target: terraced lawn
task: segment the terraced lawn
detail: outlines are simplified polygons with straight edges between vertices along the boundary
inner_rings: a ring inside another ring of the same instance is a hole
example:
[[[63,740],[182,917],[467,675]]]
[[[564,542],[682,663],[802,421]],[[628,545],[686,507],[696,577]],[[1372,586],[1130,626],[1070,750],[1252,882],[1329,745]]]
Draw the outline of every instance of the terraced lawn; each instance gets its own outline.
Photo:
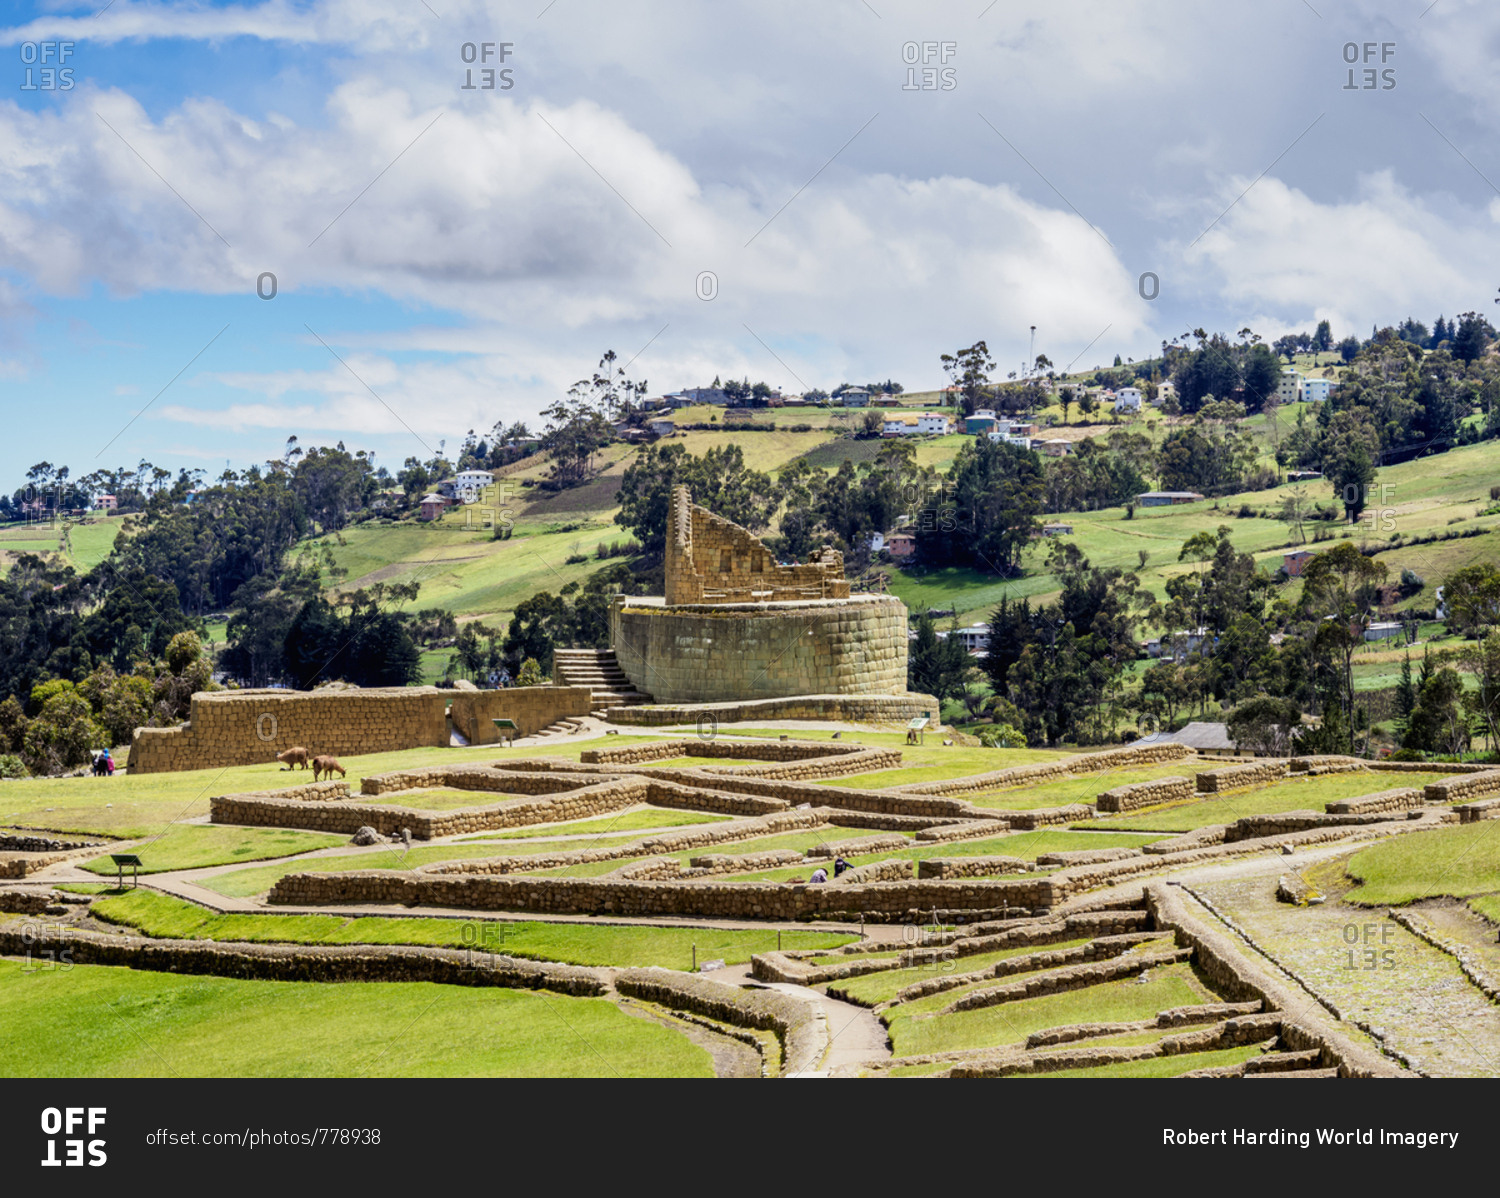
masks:
[[[979,971],[1000,961],[1034,952],[1075,947],[1088,943],[1086,937],[1052,944],[1023,946],[902,969],[884,971],[831,983],[849,1001],[871,1006],[894,1000],[901,989],[910,985],[943,977]],[[958,991],[947,992],[950,1000]]]
[[[1231,1048],[1157,1057],[1139,1061],[1037,1074],[1018,1074],[1017,1077],[1047,1078],[1160,1078],[1178,1077],[1190,1071],[1236,1065],[1263,1055],[1258,1045],[1242,1045]]]
[[[541,837],[583,835],[598,833],[670,828],[731,821],[735,817],[675,809],[652,807],[625,811],[615,815],[578,820],[570,822],[499,830],[495,832],[460,838],[464,841],[520,840]]]
[[[318,984],[185,976],[110,966],[78,965],[66,971],[0,968],[0,1052],[10,1076],[75,1077],[151,1077],[480,1076],[515,1077],[713,1076],[710,1055],[673,1029],[627,1015],[607,1000],[501,989],[416,983]]]
[[[231,872],[201,879],[198,884],[228,897],[248,897],[268,891],[283,875],[300,872],[332,872],[369,869],[410,870],[418,866],[441,861],[535,854],[547,852],[610,847],[629,843],[636,837],[624,835],[614,837],[516,844],[509,846],[466,844],[414,846],[409,852],[400,847],[372,849],[368,852],[319,857]]]
[[[699,960],[723,959],[730,965],[746,963],[752,954],[774,950],[779,940],[775,929],[670,928],[596,923],[365,917],[350,919],[335,915],[217,914],[197,904],[142,889],[98,899],[91,910],[101,918],[158,938],[312,944],[403,944],[468,949],[530,959],[594,966],[691,968],[695,944]],[[830,949],[855,941],[856,935],[795,929],[780,933],[784,949]]]
[[[1401,905],[1439,895],[1473,899],[1470,905],[1491,919],[1500,918],[1500,836],[1494,823],[1483,822],[1455,825],[1395,837],[1357,852],[1348,862],[1347,874],[1361,883],[1343,897],[1348,902],[1369,905]]]
[[[280,788],[312,781],[310,770],[285,771],[273,761],[262,764],[202,770],[110,777],[49,778],[0,781],[0,825],[127,838],[156,835],[171,823],[209,814],[209,796]],[[357,794],[362,777],[397,769],[436,765],[505,763],[506,750],[491,746],[429,747],[343,758],[351,790]],[[524,757],[560,757],[577,762],[583,748],[597,747],[597,741],[526,748]],[[657,740],[659,736],[609,737],[610,746]]]
[[[1178,762],[1165,765],[1138,769],[1074,775],[1061,780],[1037,784],[1028,784],[961,797],[977,806],[1021,810],[1068,805],[1072,803],[1093,803],[1099,794],[1119,786],[1168,777],[1181,776],[1192,778],[1199,765]]]
[[[908,1004],[888,1010],[881,1016],[889,1028],[895,1055],[899,1057],[1023,1043],[1031,1033],[1053,1027],[1090,1022],[1111,1022],[1149,1018],[1170,1007],[1219,1001],[1184,963],[1152,968],[1145,983],[1130,979],[963,1012],[917,1018],[906,1012]]]
[[[128,851],[141,858],[140,873],[146,874],[231,864],[238,862],[283,857],[346,844],[348,838],[344,836],[273,828],[251,828],[223,825],[179,825],[170,826],[162,835],[147,843],[133,846]],[[83,868],[102,875],[116,876],[117,867],[107,854],[84,863]]]
[[[1127,814],[1076,824],[1081,828],[1127,828],[1151,831],[1183,832],[1206,826],[1231,823],[1240,818],[1296,810],[1322,812],[1328,802],[1410,786],[1423,786],[1432,776],[1415,773],[1381,771],[1377,773],[1351,773],[1290,780],[1247,791],[1239,791],[1161,810]]]

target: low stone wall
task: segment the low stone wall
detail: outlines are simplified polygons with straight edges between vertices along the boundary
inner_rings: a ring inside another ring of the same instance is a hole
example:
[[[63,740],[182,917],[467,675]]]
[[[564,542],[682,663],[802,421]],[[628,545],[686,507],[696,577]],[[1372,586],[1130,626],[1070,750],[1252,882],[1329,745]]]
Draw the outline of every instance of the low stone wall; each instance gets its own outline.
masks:
[[[917,877],[922,878],[956,878],[988,876],[1026,872],[1031,872],[1034,867],[1031,862],[1018,858],[1003,856],[979,856],[975,857],[940,858],[924,858],[917,861]]]
[[[1127,1034],[1135,1032],[1224,1022],[1226,1018],[1262,1013],[1263,1002],[1258,1000],[1241,1003],[1210,1003],[1174,1008],[1161,1012],[1153,1019],[1071,1025],[1041,1030],[1028,1036],[1026,1043],[1028,1049],[1045,1047],[1097,1037]]]
[[[467,910],[504,910],[554,913],[679,916],[793,921],[866,915],[902,917],[913,911],[1009,908],[1046,909],[1067,898],[1067,891],[1046,877],[1005,880],[917,880],[840,886],[762,882],[636,882],[597,878],[544,878],[474,874],[407,873],[396,871],[354,871],[346,873],[299,873],[286,875],[273,887],[267,901],[274,905],[320,905],[362,903],[439,906]]]
[[[1144,851],[1140,848],[1121,847],[1108,849],[1063,851],[1037,855],[1036,862],[1037,866],[1053,866],[1070,867],[1104,863],[1142,856]]]
[[[1153,967],[1189,960],[1192,955],[1192,948],[1171,948],[1052,969],[963,995],[945,1008],[943,1013],[955,1013],[986,1008],[1009,1002],[1079,989],[1139,974]]]
[[[294,828],[351,835],[366,825],[387,836],[407,829],[419,840],[585,818],[646,802],[648,787],[642,779],[619,778],[537,799],[517,799],[492,805],[440,811],[349,801],[325,802],[284,799],[258,794],[216,796],[210,800],[210,818],[213,823]]]
[[[1092,806],[1083,804],[1073,804],[1065,806],[1052,808],[1042,808],[1025,811],[1007,812],[1006,818],[1011,830],[1032,830],[1043,827],[1067,824],[1093,817],[1096,813]]]
[[[35,927],[28,933],[0,926],[0,957],[64,950],[73,964],[109,965],[176,973],[281,981],[349,982],[417,982],[552,990],[569,995],[600,996],[607,993],[607,978],[596,969],[527,961],[466,950],[401,946],[328,946],[276,945],[190,940],[161,940],[105,934],[68,927]]]
[[[592,690],[588,687],[540,685],[475,691],[451,691],[451,717],[453,729],[465,737],[471,745],[496,743],[512,735],[531,736],[564,718],[588,715],[592,709]],[[516,726],[515,732],[502,734],[491,721],[498,718],[512,720]]]
[[[1299,757],[1291,759],[1288,764],[1290,773],[1312,776],[1359,771],[1366,769],[1370,763],[1360,758],[1337,755]]]
[[[1458,815],[1461,823],[1470,823],[1500,817],[1500,798],[1492,798],[1471,803],[1459,805],[1453,809]]]
[[[239,690],[197,693],[191,697],[189,721],[178,728],[139,728],[134,734],[127,764],[131,775],[273,762],[278,752],[294,746],[306,747],[310,755],[354,755],[447,744],[449,739],[445,711],[450,693],[434,687],[396,687],[302,692],[279,690]]]
[[[1451,803],[1484,797],[1500,792],[1500,770],[1489,769],[1479,772],[1449,777],[1425,785],[1425,801],[1437,803]]]
[[[855,885],[867,883],[908,880],[913,877],[913,862],[909,859],[900,858],[881,861],[851,868],[840,875],[831,879],[833,883],[840,885]]]
[[[896,789],[909,794],[946,794],[975,793],[1033,782],[1056,780],[1065,777],[1114,770],[1121,770],[1182,760],[1195,755],[1193,750],[1182,744],[1169,743],[1138,746],[1130,746],[1074,756],[1057,762],[1019,766],[962,778],[914,784]]]
[[[934,843],[983,838],[1005,834],[1009,829],[1008,818],[953,823],[936,827],[929,827],[916,833],[915,840],[926,843]]]
[[[862,745],[831,742],[752,740],[731,740],[716,738],[687,738],[582,751],[580,761],[589,764],[637,764],[679,757],[706,757],[763,762],[790,762],[821,758],[838,758],[874,752],[894,755],[895,765],[900,763],[900,750],[874,749]]]
[[[1000,1053],[956,1061],[949,1071],[949,1077],[988,1078],[1050,1073],[1173,1056],[1259,1043],[1272,1044],[1279,1040],[1284,1020],[1278,1012],[1231,1018],[1201,1029],[1166,1036],[1154,1043],[1133,1046],[1085,1043],[1052,1051]],[[1305,1062],[1299,1058],[1282,1063],[1283,1068],[1305,1068]],[[1277,1053],[1263,1059],[1284,1055]]]
[[[814,829],[822,826],[820,811],[796,810],[776,814],[762,818],[696,827],[658,834],[622,844],[605,847],[549,853],[501,856],[433,863],[419,868],[416,873],[440,876],[465,874],[494,875],[532,872],[604,861],[678,853],[717,844],[754,839],[789,831]],[[797,861],[804,859],[800,853],[794,855]]]
[[[940,707],[935,697],[919,694],[859,695],[822,694],[760,700],[683,704],[655,704],[608,708],[610,723],[646,726],[667,726],[695,724],[705,715],[724,724],[756,720],[822,720],[856,723],[904,723],[925,713],[936,713]]]
[[[49,890],[7,888],[0,889],[0,912],[13,914],[34,915],[42,914],[60,901],[56,893]]]
[[[1408,810],[1422,807],[1425,801],[1423,789],[1414,787],[1393,789],[1362,796],[1326,803],[1325,810],[1331,814],[1364,814]]]
[[[1120,786],[1097,795],[1096,805],[1099,812],[1118,813],[1161,804],[1191,799],[1195,792],[1193,781],[1189,778],[1173,776],[1165,778]]]
[[[0,851],[40,853],[70,852],[78,849],[103,847],[107,842],[95,839],[81,840],[62,840],[35,834],[7,833],[0,835]]]
[[[1196,778],[1196,789],[1201,792],[1212,794],[1273,783],[1284,778],[1288,771],[1288,763],[1284,760],[1255,762],[1198,772]]]
[[[905,849],[911,847],[912,841],[906,837],[898,834],[882,835],[826,843],[814,846],[808,850],[807,857],[815,858],[849,857],[874,853],[892,849]]]
[[[794,850],[784,849],[738,855],[730,854],[709,854],[691,858],[689,864],[692,869],[705,875],[728,875],[774,869],[803,863],[806,859],[803,854]]]
[[[1495,768],[1491,765],[1480,763],[1408,762],[1386,761],[1370,761],[1364,763],[1367,769],[1378,771],[1437,773],[1448,775],[1489,772]]]
[[[1063,949],[1040,949],[1035,952],[1007,958],[978,971],[951,974],[914,983],[898,991],[895,1002],[904,1003],[980,982],[1028,973],[1056,970],[1075,965],[1112,959],[1141,945],[1155,941],[1170,948],[1171,933],[1141,932],[1095,938],[1085,944]]]
[[[737,1026],[769,1031],[781,1042],[784,1072],[802,1072],[817,1065],[825,1040],[816,1027],[811,1006],[775,991],[741,989],[698,976],[664,969],[629,969],[617,973],[614,984],[620,994],[674,1009],[684,1010]]]

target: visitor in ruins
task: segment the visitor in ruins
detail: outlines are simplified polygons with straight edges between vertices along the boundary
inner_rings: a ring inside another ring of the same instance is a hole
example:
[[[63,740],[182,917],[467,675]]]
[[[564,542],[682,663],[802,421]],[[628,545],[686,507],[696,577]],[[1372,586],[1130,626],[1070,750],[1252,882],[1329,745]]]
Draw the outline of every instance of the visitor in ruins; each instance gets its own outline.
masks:
[[[835,858],[834,867],[834,875],[837,879],[844,871],[850,868],[849,863],[840,856]]]
[[[811,874],[810,883],[824,883],[828,880],[827,869],[820,867]]]

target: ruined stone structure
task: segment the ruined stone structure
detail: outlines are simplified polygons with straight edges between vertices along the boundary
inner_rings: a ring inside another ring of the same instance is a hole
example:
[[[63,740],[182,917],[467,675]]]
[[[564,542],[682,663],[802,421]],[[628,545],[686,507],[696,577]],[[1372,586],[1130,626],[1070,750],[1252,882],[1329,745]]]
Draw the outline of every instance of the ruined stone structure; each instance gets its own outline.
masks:
[[[714,603],[763,602],[849,598],[850,588],[844,577],[842,555],[831,549],[823,549],[806,565],[782,566],[755,535],[691,502],[687,487],[676,487],[673,492],[665,559],[665,592],[667,605]]]
[[[901,601],[882,595],[850,596],[840,553],[826,548],[805,565],[783,566],[753,534],[691,502],[685,487],[674,490],[666,550],[665,598],[619,597],[611,609],[611,640],[619,666],[639,691],[651,694],[657,704],[736,703],[803,697],[880,696],[908,699],[881,713],[886,718],[903,719],[926,712],[936,715],[936,704],[929,696],[907,696],[907,611]],[[822,704],[814,702],[806,718],[827,718]]]
[[[279,751],[300,744],[312,754],[355,755],[450,744],[450,726],[471,743],[493,743],[500,738],[491,720],[506,717],[516,722],[518,735],[531,735],[564,716],[587,714],[590,707],[590,689],[540,686],[487,691],[464,691],[425,687],[359,688],[310,692],[269,689],[204,692],[192,696],[189,722],[175,728],[139,728],[134,735],[128,761],[131,774],[199,769],[272,762]]]

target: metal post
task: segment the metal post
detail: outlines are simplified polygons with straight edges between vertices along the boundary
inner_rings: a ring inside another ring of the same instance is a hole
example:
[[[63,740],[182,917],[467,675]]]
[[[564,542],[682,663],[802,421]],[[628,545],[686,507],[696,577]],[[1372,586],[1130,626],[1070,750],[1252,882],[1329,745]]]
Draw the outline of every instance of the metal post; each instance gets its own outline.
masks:
[[[696,945],[694,942],[692,948],[692,970],[696,971],[697,967],[696,962]]]

